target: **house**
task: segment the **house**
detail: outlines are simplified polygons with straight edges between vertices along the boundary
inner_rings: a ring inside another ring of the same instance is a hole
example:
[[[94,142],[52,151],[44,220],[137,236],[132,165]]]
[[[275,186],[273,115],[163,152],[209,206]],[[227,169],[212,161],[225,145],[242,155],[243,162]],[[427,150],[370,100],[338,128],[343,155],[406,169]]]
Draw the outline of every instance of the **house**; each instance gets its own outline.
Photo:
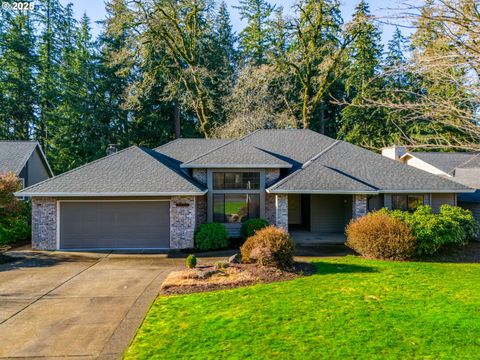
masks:
[[[20,191],[17,196],[32,196],[32,247],[39,249],[124,249],[147,248],[169,249],[192,248],[195,228],[201,223],[215,221],[224,223],[231,236],[237,236],[242,222],[248,218],[259,217],[267,219],[270,223],[289,229],[296,241],[308,242],[343,239],[344,228],[351,219],[364,215],[367,211],[383,207],[396,208],[413,208],[419,204],[438,202],[455,203],[456,194],[474,191],[466,186],[395,161],[343,141],[338,141],[309,130],[259,130],[239,139],[227,140],[193,139],[178,139],[152,150],[133,146]]]
[[[383,155],[391,158],[411,166],[449,179],[477,190],[472,193],[457,194],[458,205],[466,209],[471,210],[478,223],[480,224],[480,152],[418,152],[408,151],[406,147],[398,146],[393,146],[382,150]]]
[[[14,172],[19,177],[23,184],[23,187],[27,187],[47,179],[53,176],[53,173],[43,152],[38,142],[34,141],[0,141],[0,173]]]

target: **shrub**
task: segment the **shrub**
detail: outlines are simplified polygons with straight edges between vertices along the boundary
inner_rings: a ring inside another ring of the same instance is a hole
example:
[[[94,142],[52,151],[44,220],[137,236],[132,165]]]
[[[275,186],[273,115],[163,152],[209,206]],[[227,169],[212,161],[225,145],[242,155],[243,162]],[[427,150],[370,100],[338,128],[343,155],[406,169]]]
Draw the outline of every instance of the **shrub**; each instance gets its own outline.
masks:
[[[30,203],[18,200],[13,194],[16,191],[20,190],[20,182],[17,176],[11,172],[6,174],[0,174],[0,245],[7,245],[19,240],[28,239],[31,233],[30,226]]]
[[[258,218],[252,218],[242,223],[241,230],[241,235],[243,239],[246,239],[254,235],[256,231],[260,230],[268,226],[269,226],[269,224],[266,220]]]
[[[397,210],[391,211],[383,208],[380,212],[401,220],[411,228],[412,233],[417,241],[416,252],[420,255],[432,255],[444,245],[449,244],[463,245],[470,239],[475,239],[478,230],[478,226],[470,212],[461,208],[447,205],[442,205],[438,214],[432,212],[431,206],[425,205],[421,205],[412,213]]]
[[[358,219],[351,221],[346,229],[347,237],[346,245],[363,256],[380,259],[402,260],[407,259],[413,256],[415,251],[416,242],[411,230],[403,221],[387,213],[379,211],[370,213]]]
[[[249,237],[241,248],[242,261],[248,263],[257,263],[264,266],[274,266],[283,269],[291,268],[293,265],[293,258],[295,246],[288,232],[282,228],[277,228],[273,226],[269,226],[257,231],[253,236]]]
[[[195,242],[195,246],[202,251],[213,250],[224,248],[228,246],[228,235],[227,231],[223,225],[219,223],[205,223],[199,226],[195,232],[194,238]]]
[[[215,269],[220,270],[228,268],[231,265],[227,262],[223,261],[219,261],[215,263]]]
[[[195,268],[197,264],[197,259],[195,255],[191,254],[187,256],[186,263],[186,267],[190,269]]]
[[[458,207],[459,206],[442,205],[440,208],[440,214],[446,218],[450,221],[454,221],[459,223],[461,228],[465,233],[465,238],[463,242],[476,240],[479,230],[479,226],[474,217],[471,211]]]

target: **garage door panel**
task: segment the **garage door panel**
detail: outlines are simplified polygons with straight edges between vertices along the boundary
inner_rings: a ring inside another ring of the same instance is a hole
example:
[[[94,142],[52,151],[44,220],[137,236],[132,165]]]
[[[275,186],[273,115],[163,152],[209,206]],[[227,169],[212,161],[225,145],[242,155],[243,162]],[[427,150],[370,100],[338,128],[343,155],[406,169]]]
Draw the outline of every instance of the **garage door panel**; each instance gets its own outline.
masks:
[[[169,202],[150,202],[60,202],[60,247],[64,249],[103,248],[168,248],[170,240]]]

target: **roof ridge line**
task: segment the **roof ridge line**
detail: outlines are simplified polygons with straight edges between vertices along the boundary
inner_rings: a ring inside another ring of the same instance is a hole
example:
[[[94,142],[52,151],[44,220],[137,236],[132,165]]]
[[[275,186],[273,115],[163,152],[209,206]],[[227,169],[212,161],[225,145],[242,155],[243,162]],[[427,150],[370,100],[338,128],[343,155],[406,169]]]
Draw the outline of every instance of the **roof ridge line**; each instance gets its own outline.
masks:
[[[231,144],[233,142],[237,141],[237,139],[232,139],[232,140],[227,142],[227,143],[220,145],[219,146],[212,149],[194,158],[189,160],[186,162],[182,163],[182,165],[185,164],[187,164],[200,158],[227,145]]]
[[[121,150],[109,155],[100,158],[84,164],[75,168],[58,175],[52,177],[39,182],[21,190],[22,193],[25,190],[33,188],[38,186],[46,182],[71,173],[87,166],[98,162],[108,157],[124,152],[129,149],[134,148],[136,148],[143,151],[141,148],[136,145],[133,145],[129,147]]]
[[[303,164],[301,168],[303,169],[307,167],[321,156],[330,150],[334,147],[339,143],[342,141],[340,140],[336,140],[326,148],[321,151],[306,162]]]
[[[183,178],[191,183],[196,186],[199,186],[199,188],[205,188],[205,186],[195,179],[187,174],[172,161],[171,161],[169,157],[153,149],[151,149],[139,147],[139,148],[152,158],[161,163],[158,159],[155,159],[155,156],[149,153],[151,151],[155,153],[163,159],[168,165],[162,164],[163,165],[164,165],[172,171]]]
[[[447,172],[448,173],[452,172],[453,170],[453,172],[458,168],[467,164],[473,160],[480,156],[480,153],[476,154],[473,155],[475,156],[473,156],[469,159],[463,163],[462,163],[456,167],[455,167]]]
[[[278,182],[273,185],[269,187],[269,189],[273,189],[279,186],[284,184],[286,182],[292,177],[299,172],[303,170],[310,165],[310,164],[332,148],[342,140],[336,140],[326,148],[321,151],[306,162],[298,169]]]
[[[265,130],[263,129],[257,129],[253,131],[235,140],[242,141],[246,138],[254,134],[255,133],[260,131],[261,130]]]

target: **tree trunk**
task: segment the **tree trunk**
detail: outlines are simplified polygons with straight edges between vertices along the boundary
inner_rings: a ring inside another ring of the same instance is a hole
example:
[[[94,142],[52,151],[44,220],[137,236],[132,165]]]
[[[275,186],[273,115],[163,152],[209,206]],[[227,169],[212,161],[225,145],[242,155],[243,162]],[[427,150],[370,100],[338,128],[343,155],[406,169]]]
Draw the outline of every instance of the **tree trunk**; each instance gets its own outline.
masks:
[[[320,104],[320,128],[319,130],[321,134],[324,134],[325,132],[325,121],[324,110],[324,106],[323,102],[321,103]]]
[[[180,111],[180,107],[177,101],[175,101],[174,106],[174,114],[175,134],[175,138],[177,139],[181,137],[181,124]]]

